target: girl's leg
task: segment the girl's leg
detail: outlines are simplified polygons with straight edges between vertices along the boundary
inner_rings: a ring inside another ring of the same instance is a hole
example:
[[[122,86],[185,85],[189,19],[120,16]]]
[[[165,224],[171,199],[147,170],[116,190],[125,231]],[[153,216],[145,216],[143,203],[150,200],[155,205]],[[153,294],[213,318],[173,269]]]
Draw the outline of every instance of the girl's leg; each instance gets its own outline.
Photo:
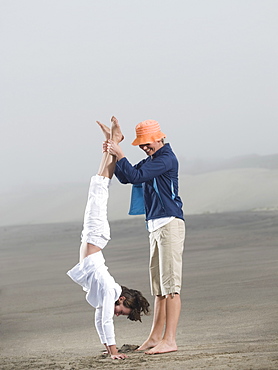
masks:
[[[115,170],[116,162],[116,157],[112,155],[107,152],[104,152],[103,155],[100,165],[98,173],[100,176],[107,177],[111,179],[113,176]],[[104,134],[106,141],[111,137],[112,140],[118,144],[119,143],[123,140],[123,136],[117,119],[113,116],[111,119],[112,124],[111,126],[111,130],[106,126],[98,121],[97,122]]]
[[[103,124],[98,121],[96,121],[97,123],[100,127],[103,132],[105,137],[105,141],[107,142],[110,138],[111,136],[111,132],[110,128]],[[106,165],[106,162],[108,157],[108,153],[106,152],[104,152],[102,156],[102,157],[99,168],[98,173],[99,175],[102,172]]]
[[[104,151],[101,162],[98,175],[108,179],[106,180],[99,180],[104,185],[95,185],[95,181],[91,182],[87,204],[84,219],[84,223],[83,234],[88,235],[93,233],[96,228],[105,230],[104,234],[107,236],[105,244],[101,245],[97,243],[91,243],[86,240],[86,236],[82,242],[80,248],[80,262],[86,257],[101,250],[106,244],[110,238],[110,234],[109,225],[107,219],[107,211],[108,191],[109,183],[107,180],[112,178],[115,170],[116,162],[116,157]],[[117,119],[113,116],[111,119],[112,123],[111,130],[111,134],[109,128],[103,124],[97,121],[104,134],[106,141],[111,137],[118,144],[123,138]],[[95,232],[99,237],[100,232]]]

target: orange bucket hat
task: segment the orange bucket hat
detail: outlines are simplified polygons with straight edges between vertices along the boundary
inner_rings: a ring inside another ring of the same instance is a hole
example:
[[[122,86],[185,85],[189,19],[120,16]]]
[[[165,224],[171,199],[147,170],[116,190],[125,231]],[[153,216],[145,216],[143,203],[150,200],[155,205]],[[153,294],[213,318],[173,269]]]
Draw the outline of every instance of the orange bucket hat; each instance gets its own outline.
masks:
[[[131,144],[135,146],[154,142],[166,137],[166,135],[160,130],[160,126],[158,122],[154,120],[147,120],[137,124],[135,129],[136,133],[136,139]]]

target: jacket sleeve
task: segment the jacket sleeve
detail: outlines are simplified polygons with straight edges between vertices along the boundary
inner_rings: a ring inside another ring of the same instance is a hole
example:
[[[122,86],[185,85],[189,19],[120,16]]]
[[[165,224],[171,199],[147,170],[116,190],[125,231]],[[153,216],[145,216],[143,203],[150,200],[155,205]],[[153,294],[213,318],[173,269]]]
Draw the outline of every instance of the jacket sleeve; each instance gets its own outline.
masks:
[[[123,168],[124,167],[122,167],[125,162],[125,161],[129,164],[131,168],[137,169],[139,168],[145,163],[146,159],[144,159],[137,164],[133,166],[130,163],[127,159],[126,156],[116,163],[115,173],[116,176],[121,183],[125,184],[132,183],[129,181],[129,177]]]
[[[129,182],[128,180],[122,171],[120,166],[117,164],[120,162],[117,162],[114,173],[118,180],[123,184],[128,184]]]
[[[138,163],[137,165],[133,166],[130,163],[125,157],[118,161],[116,167],[117,171],[115,173],[118,178],[120,182],[125,183],[137,184],[146,182],[164,173],[172,168],[172,160],[167,156],[160,156],[148,160],[144,160]]]

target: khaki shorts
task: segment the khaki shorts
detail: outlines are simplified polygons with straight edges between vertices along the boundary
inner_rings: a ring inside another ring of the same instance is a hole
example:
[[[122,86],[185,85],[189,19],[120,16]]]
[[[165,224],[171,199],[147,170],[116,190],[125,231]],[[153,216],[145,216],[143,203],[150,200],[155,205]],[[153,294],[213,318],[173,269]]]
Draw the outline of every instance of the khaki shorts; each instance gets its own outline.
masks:
[[[184,247],[185,233],[185,222],[181,219],[175,218],[174,220],[155,231],[150,233],[149,237],[150,241],[150,275],[151,295],[161,295],[163,296],[176,293],[180,294],[182,279],[182,256]]]

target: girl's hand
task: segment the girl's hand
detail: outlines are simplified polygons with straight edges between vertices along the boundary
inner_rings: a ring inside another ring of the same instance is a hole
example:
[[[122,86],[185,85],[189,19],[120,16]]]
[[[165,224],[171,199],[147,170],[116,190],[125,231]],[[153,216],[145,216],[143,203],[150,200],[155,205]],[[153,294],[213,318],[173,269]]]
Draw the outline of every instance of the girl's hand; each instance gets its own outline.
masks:
[[[108,142],[106,141],[104,141],[102,145],[102,150],[103,154],[104,152],[108,152]]]
[[[116,345],[109,345],[111,346],[106,346],[109,352],[111,357],[113,360],[116,359],[124,359],[128,357],[126,355],[122,353],[118,353],[118,351]]]
[[[126,355],[122,353],[117,353],[119,354],[117,354],[112,355],[111,353],[111,357],[114,361],[114,359],[124,359],[128,357],[127,355],[126,357]]]

